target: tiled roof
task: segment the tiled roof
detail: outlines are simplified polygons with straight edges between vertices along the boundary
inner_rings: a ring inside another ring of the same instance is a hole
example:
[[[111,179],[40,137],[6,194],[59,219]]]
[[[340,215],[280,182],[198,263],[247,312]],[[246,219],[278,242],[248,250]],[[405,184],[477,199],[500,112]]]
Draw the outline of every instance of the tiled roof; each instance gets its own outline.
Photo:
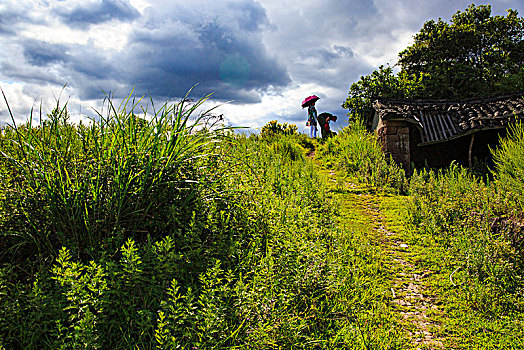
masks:
[[[452,138],[458,137],[466,133],[485,128],[503,128],[517,119],[524,117],[524,92],[520,92],[509,95],[504,95],[480,99],[456,100],[409,100],[387,99],[377,99],[372,105],[382,120],[395,119],[402,119],[416,124],[421,130],[423,143],[443,141]]]

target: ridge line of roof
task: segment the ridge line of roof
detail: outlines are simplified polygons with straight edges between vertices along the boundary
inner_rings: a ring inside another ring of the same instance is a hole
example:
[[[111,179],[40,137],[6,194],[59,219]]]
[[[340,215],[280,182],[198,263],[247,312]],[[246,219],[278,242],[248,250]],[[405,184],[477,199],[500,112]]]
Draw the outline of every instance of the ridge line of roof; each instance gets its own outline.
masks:
[[[415,105],[426,105],[430,104],[439,105],[465,104],[484,103],[493,102],[510,99],[518,97],[524,98],[524,90],[521,91],[510,93],[494,95],[482,97],[478,97],[462,99],[402,99],[382,97],[377,97],[373,99],[373,102],[377,102],[394,104]]]

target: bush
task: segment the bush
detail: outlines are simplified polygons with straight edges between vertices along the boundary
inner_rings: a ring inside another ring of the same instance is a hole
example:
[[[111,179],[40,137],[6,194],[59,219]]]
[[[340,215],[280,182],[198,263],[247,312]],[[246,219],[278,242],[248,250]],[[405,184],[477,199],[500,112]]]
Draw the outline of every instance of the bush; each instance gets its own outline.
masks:
[[[506,138],[501,139],[499,147],[492,151],[496,170],[494,173],[497,183],[503,191],[507,191],[515,205],[515,209],[520,213],[524,213],[524,127],[520,122],[509,126],[509,132]]]
[[[323,162],[331,166],[342,170],[359,181],[376,188],[386,189],[389,188],[401,193],[406,192],[406,180],[404,170],[391,159],[387,159],[382,150],[375,136],[367,132],[363,126],[358,124],[355,124],[343,129],[339,134],[326,140],[324,144],[316,155],[323,158]]]
[[[274,120],[269,122],[261,128],[261,136],[269,136],[277,134],[290,135],[298,134],[297,133],[297,126],[294,124],[289,124],[285,123],[281,124],[278,121]]]

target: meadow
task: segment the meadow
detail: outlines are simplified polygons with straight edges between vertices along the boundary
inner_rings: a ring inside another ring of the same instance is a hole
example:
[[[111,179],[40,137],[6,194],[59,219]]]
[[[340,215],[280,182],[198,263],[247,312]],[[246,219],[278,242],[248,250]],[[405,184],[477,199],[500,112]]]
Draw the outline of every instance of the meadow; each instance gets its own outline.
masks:
[[[411,262],[434,272],[422,282],[438,300],[442,313],[433,315],[436,335],[447,348],[523,347],[522,214],[524,135],[519,125],[494,153],[496,166],[491,177],[477,177],[456,165],[444,170],[419,170],[410,176],[383,155],[375,138],[358,125],[346,128],[338,135],[323,142],[298,134],[293,126],[270,123],[258,134],[244,134],[223,126],[221,118],[199,110],[206,98],[193,102],[185,100],[142,111],[137,100],[126,99],[116,107],[111,99],[89,124],[71,124],[66,107],[58,104],[49,114],[1,129],[0,140],[0,348],[13,349],[399,349],[414,347],[413,334],[392,302],[398,266],[392,264],[387,242],[377,225],[408,242]]]

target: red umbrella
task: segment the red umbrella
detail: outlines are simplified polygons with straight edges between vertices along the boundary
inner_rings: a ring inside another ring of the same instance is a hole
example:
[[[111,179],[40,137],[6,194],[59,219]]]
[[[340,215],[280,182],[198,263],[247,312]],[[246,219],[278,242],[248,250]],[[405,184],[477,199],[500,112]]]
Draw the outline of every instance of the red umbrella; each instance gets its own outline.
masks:
[[[319,101],[319,97],[315,95],[311,95],[313,96],[309,96],[303,100],[302,105],[303,108],[315,103],[318,99]]]

